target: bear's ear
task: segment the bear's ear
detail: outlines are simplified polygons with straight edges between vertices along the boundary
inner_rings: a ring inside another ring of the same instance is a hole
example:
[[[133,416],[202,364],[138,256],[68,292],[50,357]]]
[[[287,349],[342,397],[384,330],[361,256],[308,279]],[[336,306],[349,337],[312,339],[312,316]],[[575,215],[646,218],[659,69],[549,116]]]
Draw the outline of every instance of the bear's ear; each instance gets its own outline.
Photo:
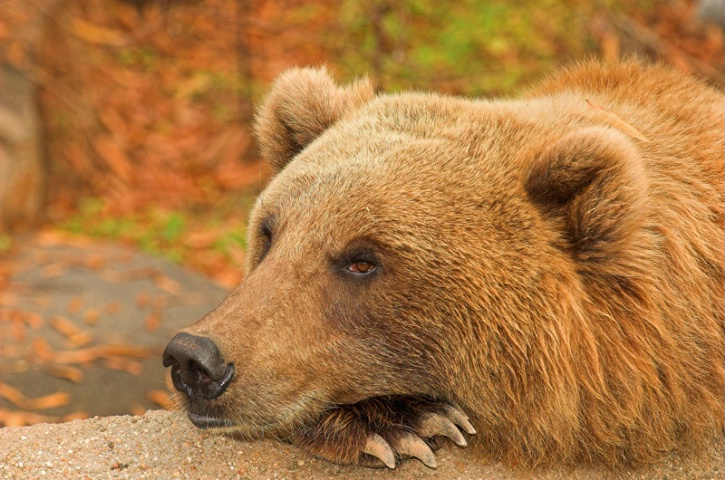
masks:
[[[366,78],[346,87],[341,87],[335,84],[325,68],[316,69],[308,68],[295,68],[286,71],[278,77],[274,83],[255,120],[255,134],[260,144],[262,156],[267,159],[277,174],[292,158],[346,113],[355,109],[368,102],[374,95],[373,85]]]
[[[548,219],[554,222],[557,229],[561,229],[568,249],[581,261],[605,260],[621,251],[628,243],[632,235],[642,224],[646,207],[647,183],[642,160],[635,146],[626,136],[612,129],[592,127],[576,131],[565,136],[546,148],[532,164],[525,178],[525,187],[531,199]]]

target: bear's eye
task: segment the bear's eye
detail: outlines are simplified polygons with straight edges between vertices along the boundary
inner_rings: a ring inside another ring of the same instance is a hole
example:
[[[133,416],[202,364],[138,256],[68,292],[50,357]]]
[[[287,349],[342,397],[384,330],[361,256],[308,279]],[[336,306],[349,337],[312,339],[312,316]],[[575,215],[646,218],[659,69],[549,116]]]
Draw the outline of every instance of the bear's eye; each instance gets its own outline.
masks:
[[[356,260],[347,267],[349,271],[359,274],[365,274],[370,273],[375,270],[376,266],[371,262],[363,260]]]
[[[269,250],[271,246],[271,238],[267,236],[263,236],[262,244],[260,254],[260,260],[265,257]]]
[[[260,230],[261,240],[262,238],[261,248],[259,256],[259,261],[261,261],[266,255],[271,247],[272,243],[272,227],[273,219],[269,216],[262,224]]]
[[[354,281],[367,281],[384,272],[384,266],[382,260],[378,255],[374,249],[368,246],[357,246],[353,245],[342,254],[336,258],[331,258],[332,262],[337,272],[342,273],[345,277]]]

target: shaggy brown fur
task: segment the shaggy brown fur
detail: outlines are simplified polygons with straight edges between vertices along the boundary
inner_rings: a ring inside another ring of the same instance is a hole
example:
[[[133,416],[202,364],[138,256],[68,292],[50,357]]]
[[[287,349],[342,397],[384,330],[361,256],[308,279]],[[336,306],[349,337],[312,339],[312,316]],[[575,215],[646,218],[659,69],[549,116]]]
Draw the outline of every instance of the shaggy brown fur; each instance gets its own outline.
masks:
[[[723,94],[663,67],[644,67],[632,62],[614,65],[582,64],[558,74],[522,100],[477,101],[426,94],[375,95],[368,82],[338,88],[324,70],[294,69],[278,78],[258,117],[257,131],[262,149],[277,173],[258,201],[250,223],[249,260],[246,279],[219,308],[187,331],[212,338],[237,372],[227,392],[211,402],[191,401],[191,410],[230,420],[233,430],[253,437],[265,433],[288,439],[330,460],[347,463],[370,460],[361,452],[367,435],[374,431],[395,445],[397,434],[420,431],[420,416],[449,402],[459,403],[479,433],[469,439],[481,458],[526,467],[557,463],[595,462],[613,466],[649,461],[672,449],[692,449],[723,432],[724,365],[723,314]]]

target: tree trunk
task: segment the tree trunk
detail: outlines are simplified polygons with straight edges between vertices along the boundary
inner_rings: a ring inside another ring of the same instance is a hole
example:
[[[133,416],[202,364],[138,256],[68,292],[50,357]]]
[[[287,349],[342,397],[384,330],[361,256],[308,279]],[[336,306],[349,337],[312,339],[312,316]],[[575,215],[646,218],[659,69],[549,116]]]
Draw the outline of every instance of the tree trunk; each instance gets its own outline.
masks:
[[[0,232],[29,225],[38,220],[43,212],[46,176],[44,167],[40,120],[39,120],[36,85],[12,67],[0,64]]]

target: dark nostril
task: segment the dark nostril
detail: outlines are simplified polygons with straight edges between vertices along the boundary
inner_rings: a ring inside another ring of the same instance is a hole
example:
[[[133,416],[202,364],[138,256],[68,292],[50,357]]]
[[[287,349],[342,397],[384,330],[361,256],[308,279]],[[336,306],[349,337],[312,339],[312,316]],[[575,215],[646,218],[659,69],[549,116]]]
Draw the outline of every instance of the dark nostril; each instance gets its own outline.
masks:
[[[174,336],[165,349],[163,356],[163,362],[164,366],[170,366],[175,362],[179,363],[182,368],[184,379],[191,381],[192,377],[191,373],[200,371],[205,373],[212,381],[217,381],[222,378],[226,369],[226,365],[216,344],[210,339],[206,337],[196,336],[189,334],[185,332],[181,332]]]
[[[234,374],[234,365],[225,363],[216,344],[209,338],[181,332],[173,337],[167,346],[163,354],[163,365],[171,368],[171,377],[176,389],[190,396],[198,396],[208,399],[213,399],[222,394],[229,384]]]

